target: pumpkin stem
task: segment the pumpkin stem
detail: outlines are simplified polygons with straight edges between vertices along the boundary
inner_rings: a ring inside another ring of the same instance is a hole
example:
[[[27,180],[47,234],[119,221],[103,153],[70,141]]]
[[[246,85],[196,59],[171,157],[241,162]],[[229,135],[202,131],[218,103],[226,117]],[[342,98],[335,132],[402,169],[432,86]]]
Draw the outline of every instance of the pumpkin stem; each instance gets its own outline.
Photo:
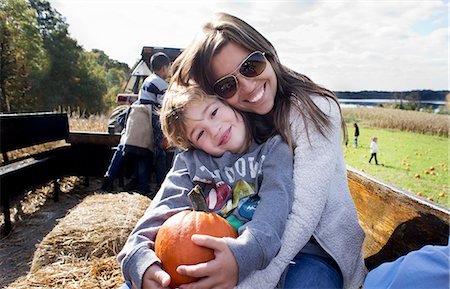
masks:
[[[196,185],[188,194],[189,197],[194,211],[200,211],[209,212],[208,206],[207,205],[206,200],[199,185]]]

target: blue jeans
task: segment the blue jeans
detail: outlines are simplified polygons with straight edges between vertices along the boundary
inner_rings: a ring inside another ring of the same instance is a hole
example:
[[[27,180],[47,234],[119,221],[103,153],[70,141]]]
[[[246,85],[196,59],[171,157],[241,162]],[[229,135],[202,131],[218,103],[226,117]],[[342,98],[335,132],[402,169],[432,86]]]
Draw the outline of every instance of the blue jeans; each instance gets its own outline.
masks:
[[[331,260],[329,260],[314,255],[299,253],[293,260],[294,264],[289,265],[284,284],[284,288],[309,289],[343,289],[343,278],[341,272],[336,267]]]
[[[118,177],[122,162],[124,153],[125,146],[123,144],[119,144],[117,147],[115,152],[111,160],[106,173],[105,176],[110,178],[112,180],[116,179]]]
[[[156,148],[155,151],[154,155],[155,159],[155,165],[154,167],[155,171],[156,181],[158,188],[159,188],[164,180],[167,173],[168,172],[167,167],[167,160],[166,153],[164,150]]]
[[[132,182],[134,187],[128,189],[135,189],[146,195],[150,195],[154,194],[150,191],[150,184],[149,186],[150,178],[150,174],[153,164],[153,153],[149,150],[134,146],[128,145],[125,148],[125,157],[131,162],[134,167],[132,177]]]

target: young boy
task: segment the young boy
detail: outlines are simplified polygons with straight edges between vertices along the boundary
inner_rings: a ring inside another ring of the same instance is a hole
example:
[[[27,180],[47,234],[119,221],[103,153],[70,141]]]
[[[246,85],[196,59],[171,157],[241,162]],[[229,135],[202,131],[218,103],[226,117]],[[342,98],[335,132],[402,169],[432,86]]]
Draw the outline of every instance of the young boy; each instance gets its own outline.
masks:
[[[123,156],[126,155],[129,161],[134,164],[134,170],[132,179],[127,186],[129,190],[136,190],[152,198],[155,194],[150,187],[150,174],[153,169],[155,173],[157,186],[160,186],[167,172],[166,159],[166,154],[162,146],[163,137],[156,110],[160,107],[164,93],[167,89],[168,85],[165,79],[170,76],[170,58],[162,52],[153,54],[150,60],[152,73],[145,80],[140,90],[138,100],[132,104],[130,108],[126,111],[126,125],[121,137],[120,143],[112,159],[104,178],[103,189],[112,189],[113,180],[118,176],[122,161]]]
[[[161,268],[160,262],[153,250],[154,241],[159,228],[166,219],[179,212],[190,208],[190,202],[187,194],[197,183],[202,187],[210,210],[219,214],[228,220],[238,231],[239,235],[237,239],[194,235],[193,241],[199,245],[206,239],[216,239],[214,247],[215,259],[203,265],[205,274],[197,282],[208,288],[231,288],[244,279],[252,271],[265,268],[280,249],[282,236],[288,214],[291,208],[293,185],[293,175],[292,154],[287,144],[278,136],[274,136],[261,145],[253,141],[250,130],[243,115],[215,96],[207,95],[198,87],[173,87],[166,93],[160,115],[162,130],[171,144],[186,150],[178,155],[160,190],[147,211],[138,223],[118,257],[125,279],[137,288],[155,288],[168,286],[171,278]],[[187,266],[180,266],[177,271],[184,274],[189,273]]]

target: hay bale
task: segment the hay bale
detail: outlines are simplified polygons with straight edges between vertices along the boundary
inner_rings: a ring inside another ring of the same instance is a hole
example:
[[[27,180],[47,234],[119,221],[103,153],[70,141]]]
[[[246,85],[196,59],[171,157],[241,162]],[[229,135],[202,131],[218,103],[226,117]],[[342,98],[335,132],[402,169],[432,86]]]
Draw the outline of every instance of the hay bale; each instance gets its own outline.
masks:
[[[61,257],[57,262],[42,267],[32,273],[18,279],[6,289],[22,289],[53,288],[76,289],[84,288],[89,289],[110,289],[117,288],[125,282],[121,274],[120,269],[115,257],[99,258],[94,257],[90,260],[85,260],[78,258],[67,256]]]
[[[88,196],[65,216],[43,240],[39,245],[34,255],[31,271],[27,276],[21,277],[7,287],[9,289],[66,288],[64,289],[87,288],[102,289],[117,288],[125,282],[122,276],[116,257],[117,253],[123,246],[129,234],[150,203],[150,199],[138,194],[121,193],[117,194],[103,194]]]
[[[42,241],[38,246],[35,252],[30,272],[32,274],[47,265],[54,263],[50,268],[54,268],[55,263],[61,265],[61,260],[66,261],[66,256],[70,256],[70,258],[82,260],[86,262],[93,262],[94,257],[99,258],[115,257],[123,246],[128,236],[138,220],[146,210],[150,203],[150,199],[138,194],[121,193],[117,194],[99,194],[86,197],[83,201],[69,212]],[[53,278],[50,274],[49,278]]]

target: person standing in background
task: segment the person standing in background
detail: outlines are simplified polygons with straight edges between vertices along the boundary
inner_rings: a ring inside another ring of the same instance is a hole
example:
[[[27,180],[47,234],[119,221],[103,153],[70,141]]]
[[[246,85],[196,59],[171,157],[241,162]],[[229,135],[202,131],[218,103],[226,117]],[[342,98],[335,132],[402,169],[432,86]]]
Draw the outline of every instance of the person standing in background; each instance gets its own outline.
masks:
[[[145,195],[153,197],[155,193],[151,191],[149,183],[152,169],[154,170],[158,187],[160,186],[167,172],[166,158],[166,154],[163,148],[163,136],[157,110],[161,106],[162,98],[169,84],[164,80],[170,76],[170,59],[165,53],[155,53],[150,60],[151,69],[153,73],[146,78],[142,86],[137,100],[124,112],[126,125],[122,133],[121,139],[116,151],[112,158],[109,166],[104,178],[103,189],[112,189],[112,182],[118,176],[124,155],[133,165],[133,173],[131,181],[126,186],[126,190],[136,190]]]
[[[151,111],[153,138],[153,167],[156,178],[157,188],[159,188],[163,181],[168,170],[167,165],[167,157],[165,149],[163,147],[163,135],[157,111],[161,106],[164,95],[168,87],[167,79],[170,77],[170,69],[171,61],[167,54],[161,52],[153,54],[150,60],[150,68],[153,73],[147,77],[142,85],[139,95],[138,102],[145,105],[151,105],[152,109]]]
[[[354,134],[354,143],[353,143],[355,148],[359,147],[358,146],[359,129],[359,128],[356,122],[354,124],[355,131]]]
[[[170,66],[171,62],[169,57],[163,52],[159,52],[152,55],[150,59],[150,68],[152,72],[144,81],[140,90],[138,99],[142,102],[152,102],[157,103],[160,108],[162,102],[163,96],[168,87],[166,79],[170,77]]]
[[[379,152],[379,148],[377,142],[378,138],[375,136],[371,138],[370,148],[371,156],[369,160],[369,165],[374,157],[375,160],[375,164],[378,165],[377,154]]]

